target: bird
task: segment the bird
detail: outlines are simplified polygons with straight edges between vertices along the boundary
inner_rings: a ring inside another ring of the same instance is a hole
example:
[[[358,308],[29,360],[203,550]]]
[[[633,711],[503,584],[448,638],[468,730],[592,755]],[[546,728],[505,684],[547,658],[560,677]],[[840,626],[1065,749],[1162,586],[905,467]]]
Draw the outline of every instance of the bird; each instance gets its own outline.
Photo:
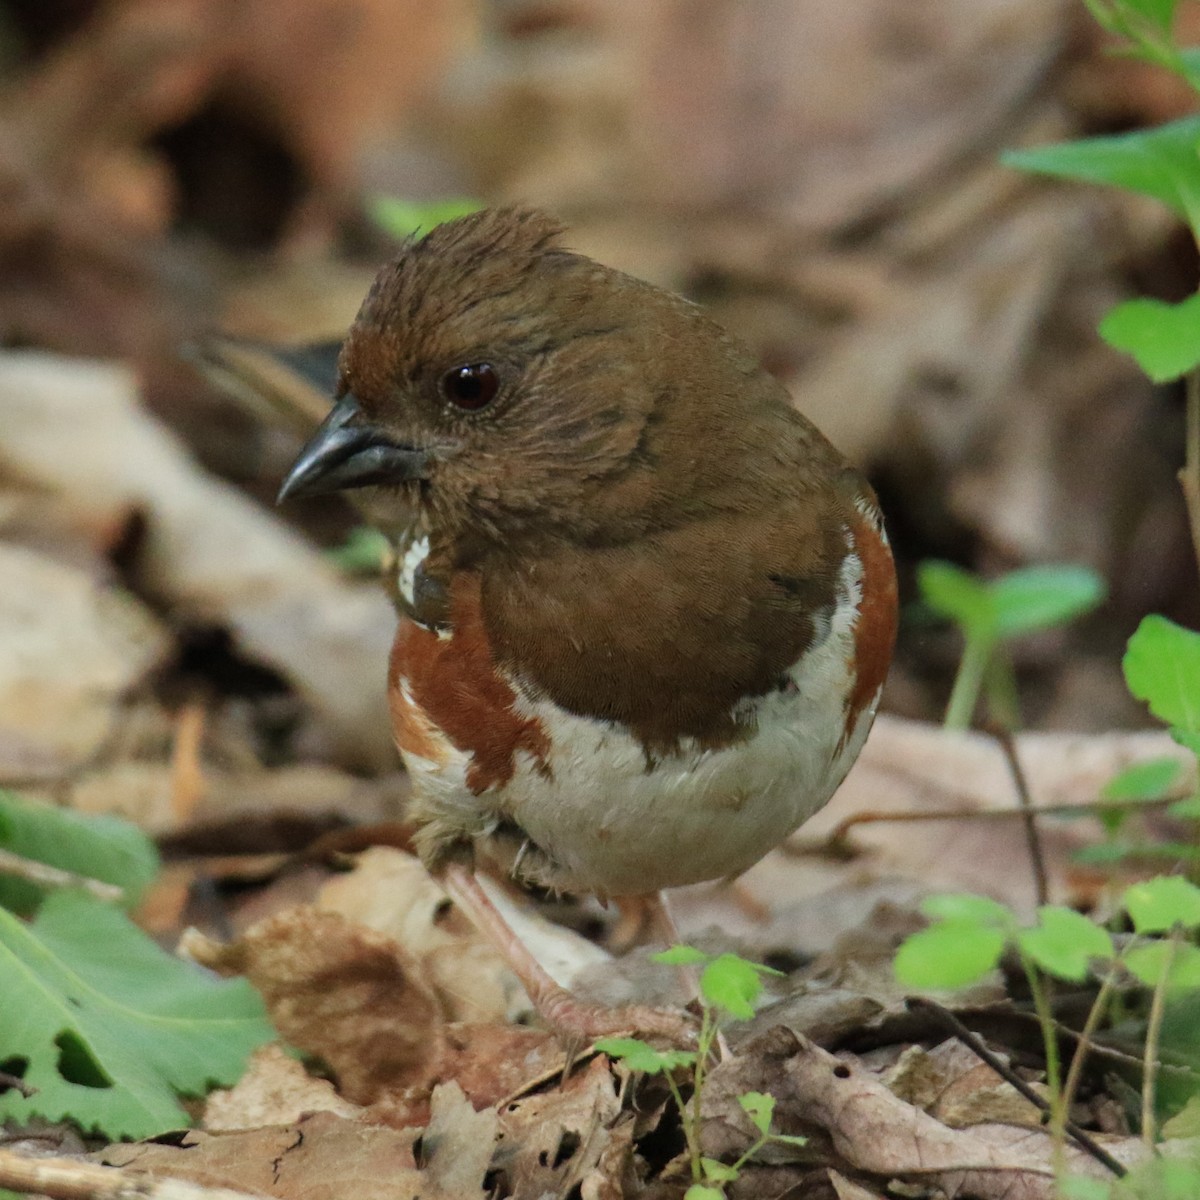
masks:
[[[534,208],[479,209],[412,237],[378,273],[341,347],[333,406],[284,479],[279,500],[362,488],[394,544],[400,617],[386,676],[395,741],[413,784],[409,815],[423,863],[503,954],[547,1022],[572,1037],[593,1038],[619,1032],[680,1037],[679,1015],[639,1004],[604,1010],[570,994],[543,969],[479,880],[488,873],[562,892],[651,907],[657,929],[671,931],[662,890],[738,875],[776,847],[828,801],[859,753],[872,724],[893,652],[897,618],[896,574],[877,499],[866,480],[807,419],[749,349],[692,302],[566,248],[562,223]]]

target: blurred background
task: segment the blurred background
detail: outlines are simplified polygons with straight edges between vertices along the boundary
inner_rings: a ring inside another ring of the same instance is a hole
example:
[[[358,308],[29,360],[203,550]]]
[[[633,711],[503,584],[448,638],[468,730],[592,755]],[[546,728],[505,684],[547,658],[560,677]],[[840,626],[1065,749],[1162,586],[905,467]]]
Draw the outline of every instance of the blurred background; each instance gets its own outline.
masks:
[[[178,806],[229,771],[277,765],[237,801],[261,809],[263,788],[328,800],[393,764],[382,698],[382,667],[393,619],[377,583],[326,552],[344,544],[360,520],[338,501],[271,509],[278,483],[322,407],[327,358],[292,358],[318,387],[296,400],[291,380],[237,339],[216,375],[207,349],[213,336],[294,346],[340,338],[392,241],[378,199],[531,203],[567,221],[572,247],[694,298],[750,343],[833,441],[866,468],[882,497],[909,602],[915,563],[936,556],[988,573],[1044,561],[1090,564],[1109,581],[1109,603],[1078,627],[1026,641],[1016,651],[1027,724],[1047,729],[1106,730],[1144,722],[1118,672],[1124,640],[1149,610],[1195,625],[1200,613],[1176,471],[1182,460],[1183,394],[1155,387],[1094,334],[1098,318],[1135,291],[1177,301],[1195,288],[1197,258],[1185,232],[1162,207],[1130,196],[1025,177],[998,165],[1001,149],[1145,126],[1190,112],[1189,93],[1164,73],[1112,56],[1077,0],[331,0],[2,0],[0,29],[0,783],[99,789],[81,808],[122,808],[159,827],[173,823],[146,796]],[[884,706],[904,716],[940,719],[960,644],[910,611]],[[1182,7],[1180,41],[1200,41],[1196,6]]]

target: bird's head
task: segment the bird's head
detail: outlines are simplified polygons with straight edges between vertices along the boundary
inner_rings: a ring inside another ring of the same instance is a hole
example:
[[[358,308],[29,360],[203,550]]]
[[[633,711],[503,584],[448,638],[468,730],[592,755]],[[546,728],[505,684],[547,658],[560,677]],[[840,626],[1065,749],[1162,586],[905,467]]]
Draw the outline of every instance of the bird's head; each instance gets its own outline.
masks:
[[[784,388],[762,371],[753,355],[686,300],[559,247],[560,225],[541,213],[518,209],[484,210],[449,222],[408,244],[378,275],[343,345],[335,408],[302,452],[281,490],[282,498],[369,486],[377,490],[370,507],[386,519],[388,506],[420,512],[426,525],[462,559],[498,546],[527,550],[535,538],[565,538],[598,546],[685,521],[726,502],[751,474],[781,470],[771,421],[796,422]]]

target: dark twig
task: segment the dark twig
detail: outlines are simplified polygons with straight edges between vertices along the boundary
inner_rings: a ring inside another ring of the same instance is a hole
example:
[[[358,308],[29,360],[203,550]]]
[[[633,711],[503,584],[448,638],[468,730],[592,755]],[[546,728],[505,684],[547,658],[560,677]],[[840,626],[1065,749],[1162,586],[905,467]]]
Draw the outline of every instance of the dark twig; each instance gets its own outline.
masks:
[[[1027,780],[1019,761],[1014,737],[1010,730],[996,726],[988,726],[987,731],[999,744],[1005,756],[1019,800],[1035,885],[1036,901],[1039,906],[1047,904],[1049,895],[1048,878],[1034,807],[1030,795]]]
[[[950,1011],[937,1003],[921,997],[907,997],[905,1003],[908,1010],[928,1013],[943,1025],[964,1045],[1036,1107],[1048,1117],[1050,1113],[1050,1104],[992,1051]],[[1118,1177],[1124,1177],[1128,1170],[1085,1131],[1071,1121],[1064,1123],[1064,1131],[1085,1151]]]

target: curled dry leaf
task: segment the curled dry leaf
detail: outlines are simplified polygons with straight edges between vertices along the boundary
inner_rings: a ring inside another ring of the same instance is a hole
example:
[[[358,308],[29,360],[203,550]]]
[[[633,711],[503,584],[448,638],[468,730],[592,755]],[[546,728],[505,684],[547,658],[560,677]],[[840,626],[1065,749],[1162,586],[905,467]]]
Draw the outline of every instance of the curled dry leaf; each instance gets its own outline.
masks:
[[[987,1200],[1051,1200],[1056,1195],[1053,1146],[1048,1131],[994,1123],[955,1130],[897,1096],[849,1055],[835,1056],[779,1028],[746,1047],[744,1055],[720,1064],[711,1074],[705,1096],[704,1145],[716,1157],[740,1151],[754,1135],[737,1098],[746,1091],[765,1091],[776,1098],[775,1125],[781,1132],[809,1134],[814,1146],[827,1145],[836,1168]],[[1066,1166],[1072,1173],[1109,1179],[1105,1168],[1069,1143],[1065,1150]],[[1123,1162],[1135,1161],[1146,1153],[1137,1138],[1106,1139],[1106,1149]]]
[[[340,1094],[355,1104],[369,1104],[389,1089],[429,1086],[442,1052],[444,1033],[441,1007],[417,964],[392,939],[333,914],[301,905],[254,925],[241,940],[224,947],[197,936],[187,938],[182,948],[200,963],[225,974],[245,974],[263,996],[273,1023],[288,1042],[324,1061],[336,1077]]]

